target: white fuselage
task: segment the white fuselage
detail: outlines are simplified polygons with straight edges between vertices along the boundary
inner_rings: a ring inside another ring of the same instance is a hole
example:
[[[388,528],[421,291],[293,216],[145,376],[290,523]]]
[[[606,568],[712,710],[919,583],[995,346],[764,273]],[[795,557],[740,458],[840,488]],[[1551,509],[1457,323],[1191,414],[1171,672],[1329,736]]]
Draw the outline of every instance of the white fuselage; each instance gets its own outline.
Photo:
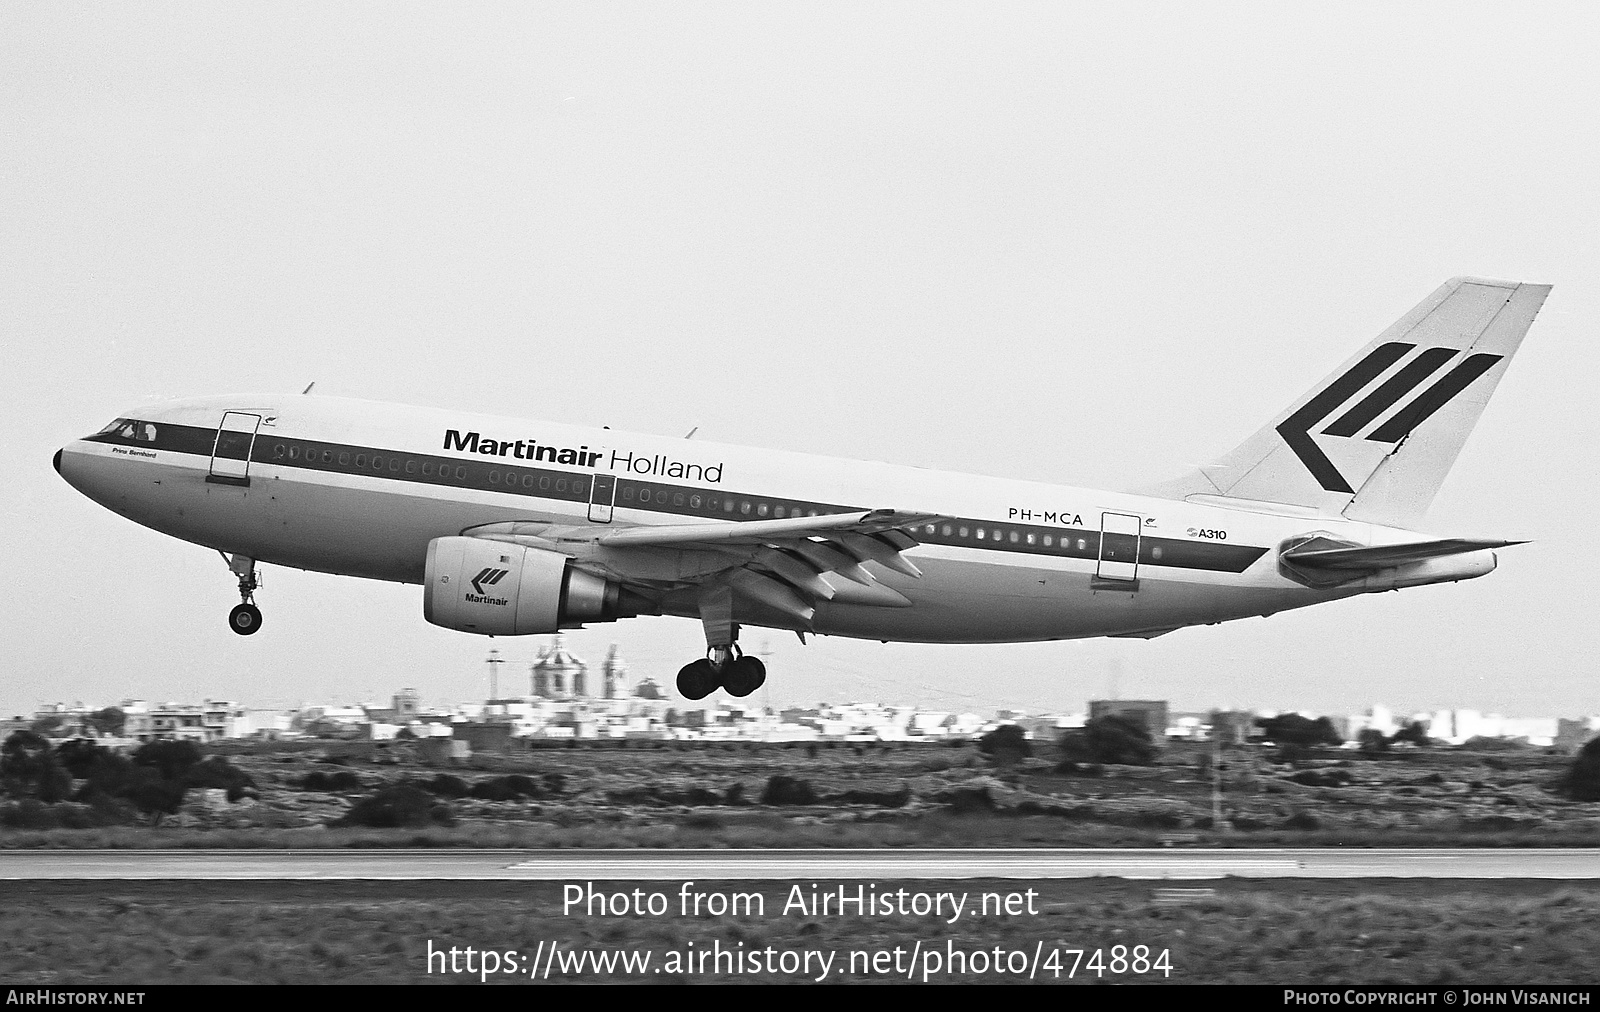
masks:
[[[820,602],[811,626],[818,633],[899,641],[992,642],[1154,634],[1175,628],[1272,613],[1359,593],[1359,589],[1315,590],[1280,574],[1277,547],[1287,538],[1319,532],[1360,545],[1400,543],[1415,535],[1292,507],[1243,504],[1238,508],[524,420],[315,396],[241,395],[169,402],[129,414],[131,425],[74,441],[57,458],[62,476],[85,494],[131,520],[181,539],[265,563],[389,581],[421,583],[429,541],[487,524],[522,521],[607,527],[735,521],[880,508],[935,514],[941,519],[908,531],[920,544],[904,553],[925,574],[918,580],[868,562],[873,575],[911,605]],[[703,554],[661,549],[650,558],[657,571],[703,569]],[[668,593],[660,603],[668,614],[696,615],[693,595]],[[745,615],[741,620],[783,626],[769,616]],[[604,551],[583,560],[605,570]]]

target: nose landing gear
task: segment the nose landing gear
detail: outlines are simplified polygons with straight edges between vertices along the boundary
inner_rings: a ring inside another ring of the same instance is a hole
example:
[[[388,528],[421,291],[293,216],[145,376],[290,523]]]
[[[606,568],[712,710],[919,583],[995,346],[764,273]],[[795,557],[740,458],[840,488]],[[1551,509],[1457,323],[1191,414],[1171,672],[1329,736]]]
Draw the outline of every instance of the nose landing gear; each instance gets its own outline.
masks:
[[[234,607],[229,614],[229,626],[238,635],[251,635],[258,631],[262,622],[261,612],[253,602],[253,593],[261,585],[255,569],[255,563],[253,559],[237,554],[230,557],[223,554],[230,568],[237,576],[242,603]]]

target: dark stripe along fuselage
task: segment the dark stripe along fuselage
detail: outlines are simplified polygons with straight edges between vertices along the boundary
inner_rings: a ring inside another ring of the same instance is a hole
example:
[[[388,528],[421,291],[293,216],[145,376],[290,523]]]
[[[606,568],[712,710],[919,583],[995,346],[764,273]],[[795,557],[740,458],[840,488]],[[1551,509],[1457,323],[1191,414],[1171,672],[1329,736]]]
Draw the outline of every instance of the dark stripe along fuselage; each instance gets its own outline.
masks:
[[[389,448],[293,438],[264,433],[257,435],[248,457],[253,464],[502,494],[573,504],[589,503],[593,471],[506,465],[501,461],[394,450]],[[675,517],[747,521],[856,512],[885,504],[849,505],[769,497],[754,493],[658,481],[644,481],[616,475],[615,507]],[[1091,513],[1083,526],[1053,526],[953,517],[907,530],[920,543],[1035,556],[1095,560],[1100,556],[1102,534]],[[1139,537],[1139,565],[1240,574],[1268,551],[1265,547],[1146,536]],[[187,454],[209,459],[218,444],[216,429],[163,422],[142,423],[155,427],[155,439],[141,441],[106,431],[86,438],[91,442]],[[1132,540],[1131,536],[1107,533],[1108,548],[1112,539]]]

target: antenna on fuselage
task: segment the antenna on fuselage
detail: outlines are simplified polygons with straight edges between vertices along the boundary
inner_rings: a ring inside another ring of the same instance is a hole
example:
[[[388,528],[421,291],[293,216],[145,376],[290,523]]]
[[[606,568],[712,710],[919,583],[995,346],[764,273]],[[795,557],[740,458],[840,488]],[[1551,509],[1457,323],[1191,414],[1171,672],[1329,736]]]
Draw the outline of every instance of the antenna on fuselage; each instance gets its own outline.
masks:
[[[313,381],[302,391],[302,395],[306,395],[310,393],[314,387],[317,381]]]
[[[694,426],[683,438],[687,440],[692,439],[698,430],[698,426]]]

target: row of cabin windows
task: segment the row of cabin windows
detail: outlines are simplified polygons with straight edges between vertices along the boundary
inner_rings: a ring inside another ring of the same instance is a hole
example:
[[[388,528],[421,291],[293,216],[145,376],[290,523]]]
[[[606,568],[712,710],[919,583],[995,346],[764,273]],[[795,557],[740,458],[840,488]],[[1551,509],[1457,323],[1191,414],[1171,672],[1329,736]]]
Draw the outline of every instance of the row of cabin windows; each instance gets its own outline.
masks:
[[[647,486],[626,486],[621,489],[620,502],[626,504],[634,502],[681,508],[686,506],[692,510],[733,514],[763,518],[818,516],[819,510],[800,505],[767,502],[733,498],[706,497],[696,494],[660,489],[653,490]]]
[[[587,479],[558,477],[552,479],[549,475],[521,474],[509,470],[504,472],[503,483],[507,488],[516,488],[519,484],[522,489],[545,491],[553,490],[558,493],[566,493],[570,489],[573,494],[582,496],[587,494],[588,484]],[[502,473],[493,469],[488,476],[488,480],[491,485],[502,484]]]
[[[1050,548],[1056,548],[1057,536],[1047,533],[1042,534],[1033,531],[955,524],[926,524],[919,529],[924,536],[938,535],[947,538],[1005,543]],[[1092,536],[1076,535],[1069,532],[1059,536],[1059,548],[1064,551],[1088,552],[1092,543],[1099,550],[1099,534]],[[1154,544],[1151,548],[1151,558],[1159,560],[1162,556],[1162,547]]]
[[[447,479],[451,477],[451,467],[445,464],[436,464],[431,460],[418,461],[394,456],[385,457],[379,453],[370,456],[370,467],[375,471],[387,470],[392,473],[398,473],[403,469],[405,473],[415,475],[436,476]],[[341,468],[351,466],[351,454],[346,451],[321,450],[278,444],[274,447],[274,457],[295,460],[303,459],[308,463],[332,464],[336,461]],[[364,453],[356,453],[353,466],[364,469],[369,466],[369,456]],[[454,478],[464,480],[466,476],[465,466],[456,466],[454,470]]]

